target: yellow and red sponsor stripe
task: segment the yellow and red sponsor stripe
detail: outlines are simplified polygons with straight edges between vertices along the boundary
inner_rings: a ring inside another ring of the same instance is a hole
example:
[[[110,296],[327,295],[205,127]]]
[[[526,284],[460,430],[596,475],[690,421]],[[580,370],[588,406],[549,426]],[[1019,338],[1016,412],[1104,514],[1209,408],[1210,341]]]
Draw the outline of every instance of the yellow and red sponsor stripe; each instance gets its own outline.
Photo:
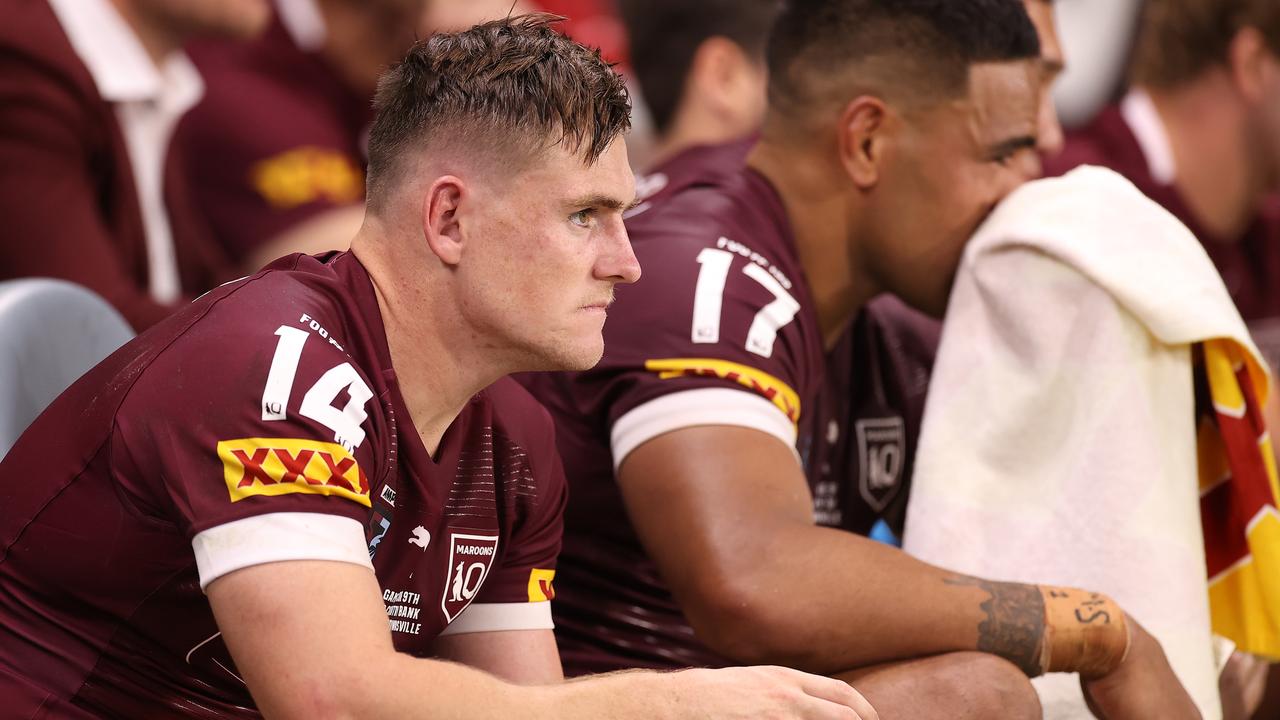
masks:
[[[330,148],[311,146],[305,146],[291,149],[258,162],[249,170],[249,180],[256,191],[273,207],[290,208],[318,201],[325,201],[336,204],[349,204],[362,200],[364,192],[364,172],[346,153]]]
[[[798,423],[801,411],[799,395],[783,381],[761,370],[730,361],[704,358],[671,358],[645,361],[645,370],[657,373],[660,379],[692,376],[697,377],[713,377],[736,382],[758,393],[783,411],[793,423]]]
[[[1280,512],[1276,511],[1280,492],[1271,440],[1261,411],[1271,388],[1268,375],[1251,352],[1230,339],[1217,339],[1202,343],[1204,366],[1214,410],[1199,420],[1197,443],[1201,497],[1201,517],[1204,534],[1213,631],[1232,640],[1244,651],[1280,659]]]

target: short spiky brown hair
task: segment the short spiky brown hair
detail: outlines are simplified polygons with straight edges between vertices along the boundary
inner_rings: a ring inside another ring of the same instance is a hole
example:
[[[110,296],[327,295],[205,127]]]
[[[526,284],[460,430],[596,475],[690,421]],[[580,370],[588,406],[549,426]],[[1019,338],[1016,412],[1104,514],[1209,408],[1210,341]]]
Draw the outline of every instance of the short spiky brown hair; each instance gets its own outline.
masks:
[[[370,133],[367,193],[370,210],[376,210],[398,173],[402,156],[431,141],[457,143],[481,150],[533,154],[560,144],[592,164],[619,135],[629,129],[630,105],[624,81],[600,55],[556,32],[553,26],[564,18],[537,12],[489,22],[461,32],[435,35],[414,45],[403,60],[381,78],[374,102],[376,114]]]
[[[1272,52],[1280,55],[1280,3],[1275,0],[1147,0],[1144,8],[1131,71],[1132,81],[1136,84],[1167,89],[1191,80],[1212,66],[1225,64],[1231,41],[1242,28],[1253,27],[1263,35]]]

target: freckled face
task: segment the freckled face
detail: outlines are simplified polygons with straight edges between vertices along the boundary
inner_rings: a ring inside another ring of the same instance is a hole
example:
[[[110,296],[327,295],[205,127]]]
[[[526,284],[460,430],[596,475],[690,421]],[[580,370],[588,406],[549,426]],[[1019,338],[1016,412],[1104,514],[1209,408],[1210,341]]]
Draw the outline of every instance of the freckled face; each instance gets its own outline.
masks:
[[[620,139],[613,142],[593,165],[585,165],[580,156],[555,147],[507,180],[481,188],[476,192],[477,216],[466,232],[464,255],[458,269],[463,294],[458,305],[482,342],[516,352],[527,369],[587,369],[598,363],[603,351],[602,329],[615,284],[638,280],[640,269],[622,222],[622,213],[635,199],[635,181],[627,161],[625,143]]]

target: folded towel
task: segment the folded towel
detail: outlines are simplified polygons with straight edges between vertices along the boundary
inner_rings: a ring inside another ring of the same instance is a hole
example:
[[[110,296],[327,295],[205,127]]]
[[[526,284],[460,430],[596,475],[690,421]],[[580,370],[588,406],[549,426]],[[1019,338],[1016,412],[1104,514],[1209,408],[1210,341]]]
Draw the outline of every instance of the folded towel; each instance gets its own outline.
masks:
[[[1161,641],[1174,669],[1208,720],[1221,717],[1206,579],[1205,535],[1201,531],[1194,348],[1203,344],[1204,372],[1223,354],[1246,367],[1247,386],[1264,398],[1269,378],[1218,273],[1197,240],[1178,221],[1114,172],[1085,166],[1063,177],[1027,183],[1003,202],[969,242],[957,274],[926,407],[904,537],[904,549],[934,564],[991,578],[1082,587],[1108,592]],[[1049,718],[1090,718],[1074,676],[1058,675],[1035,680]],[[1255,592],[1251,600],[1221,613],[1255,628],[1245,615],[1266,605]],[[1208,544],[1216,549],[1242,528],[1233,520],[1222,534],[1212,527]],[[1234,479],[1274,488],[1269,480],[1231,465]],[[1255,572],[1250,581],[1231,584],[1233,594],[1262,588]],[[1263,516],[1275,522],[1273,493]]]

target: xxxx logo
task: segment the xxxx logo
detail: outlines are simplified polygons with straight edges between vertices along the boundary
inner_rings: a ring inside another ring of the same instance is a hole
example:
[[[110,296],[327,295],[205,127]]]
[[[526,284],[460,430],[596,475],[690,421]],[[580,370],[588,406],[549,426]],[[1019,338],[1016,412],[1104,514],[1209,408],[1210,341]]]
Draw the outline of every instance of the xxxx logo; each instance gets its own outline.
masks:
[[[552,584],[556,570],[548,569],[532,568],[528,583],[528,597],[529,603],[554,600],[555,592]]]
[[[274,496],[297,493],[339,496],[370,507],[368,480],[353,456],[340,445],[310,440],[271,438],[245,438],[218,442],[217,453],[223,464],[225,480],[232,503],[256,495]]]
[[[661,380],[687,376],[719,378],[740,384],[763,396],[786,414],[793,423],[799,422],[801,408],[798,394],[783,381],[758,369],[728,361],[713,359],[676,358],[651,360],[645,362],[646,370],[657,373]]]

